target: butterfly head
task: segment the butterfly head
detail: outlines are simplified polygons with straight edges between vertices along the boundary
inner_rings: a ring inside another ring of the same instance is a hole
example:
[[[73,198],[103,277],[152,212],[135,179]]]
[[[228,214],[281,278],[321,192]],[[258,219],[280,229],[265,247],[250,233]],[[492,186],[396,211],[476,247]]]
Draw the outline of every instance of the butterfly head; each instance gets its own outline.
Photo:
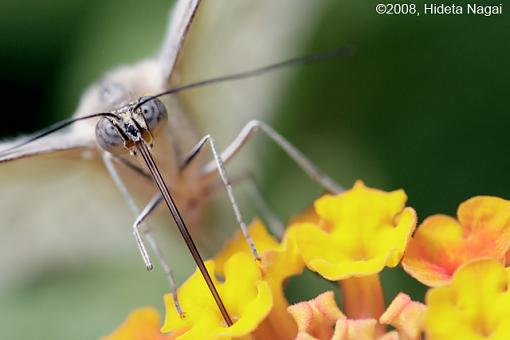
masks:
[[[142,97],[120,108],[112,111],[112,116],[104,117],[99,120],[96,126],[95,132],[97,141],[101,148],[115,154],[125,153],[127,151],[133,152],[136,143],[143,142],[148,145],[152,145],[154,136],[158,134],[166,124],[167,118],[167,111],[165,106],[158,98]]]

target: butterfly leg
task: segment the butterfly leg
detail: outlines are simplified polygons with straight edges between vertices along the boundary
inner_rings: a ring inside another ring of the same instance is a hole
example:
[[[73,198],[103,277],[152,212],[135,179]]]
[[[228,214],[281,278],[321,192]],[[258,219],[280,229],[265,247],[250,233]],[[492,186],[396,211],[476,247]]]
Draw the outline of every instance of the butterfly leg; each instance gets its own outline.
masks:
[[[103,153],[103,160],[109,173],[124,197],[133,213],[138,216],[133,224],[133,233],[141,255],[146,266],[147,270],[152,270],[153,266],[142,239],[141,236],[141,230],[157,258],[167,278],[173,297],[174,303],[179,314],[182,315],[182,310],[178,299],[176,283],[171,268],[162,253],[160,248],[150,232],[147,226],[143,224],[145,220],[154,210],[162,200],[162,196],[160,194],[156,194],[139,215],[139,210],[134,200],[114,166],[112,160],[117,160],[114,156],[108,153]]]
[[[167,278],[170,287],[175,307],[181,317],[183,312],[179,302],[177,291],[177,287],[172,270],[171,269],[154,238],[151,235],[146,226],[143,233],[157,258]],[[147,217],[149,217],[156,207],[162,202],[163,198],[159,192],[152,198],[137,218],[133,224],[133,229],[135,233],[139,234],[140,227]],[[147,269],[152,269],[152,267],[147,267]],[[139,246],[140,252],[141,250]]]
[[[110,175],[114,181],[119,190],[120,190],[130,209],[135,216],[138,216],[139,210],[134,200],[117,171],[112,161],[113,160],[118,159],[112,155],[108,153],[104,152],[102,155],[103,161]],[[151,270],[153,266],[141,237],[139,228],[133,228],[133,233],[138,247],[143,260],[146,266],[147,270]]]
[[[258,259],[260,258],[257,250],[246,225],[234,196],[231,184],[227,176],[227,175],[223,160],[217,150],[216,144],[214,140],[210,135],[206,135],[195,145],[190,154],[181,165],[181,169],[185,168],[204,148],[207,145],[209,145],[213,155],[214,160],[212,161],[216,170],[219,172],[221,179],[225,188],[238,223],[244,236],[246,239],[255,258]]]
[[[228,163],[241,149],[245,144],[257,131],[261,131],[282,149],[309,177],[320,185],[326,190],[331,193],[339,193],[344,189],[328,176],[323,173],[307,158],[294,146],[282,136],[267,124],[261,121],[253,120],[246,124],[238,135],[234,140],[222,153],[221,158],[224,163]],[[213,174],[217,171],[214,160],[204,165],[203,172],[203,176],[209,176]]]

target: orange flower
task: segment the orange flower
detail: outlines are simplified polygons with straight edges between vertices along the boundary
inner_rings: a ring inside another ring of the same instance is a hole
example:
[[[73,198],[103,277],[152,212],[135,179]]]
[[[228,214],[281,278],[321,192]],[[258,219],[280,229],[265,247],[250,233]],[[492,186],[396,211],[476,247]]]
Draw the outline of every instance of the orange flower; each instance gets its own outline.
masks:
[[[484,257],[489,257],[504,263],[510,243],[510,201],[496,197],[484,196],[477,196],[466,201],[459,206],[457,214],[459,220],[443,215],[435,215],[428,218],[419,226],[407,249],[402,263],[403,267],[409,274],[428,286],[435,287],[448,284],[458,267],[471,260]]]
[[[296,340],[358,340],[363,339],[372,340],[376,339],[383,340],[396,339],[411,340],[420,339],[426,307],[422,303],[411,301],[407,295],[400,293],[393,301],[378,321],[374,318],[358,319],[348,319],[339,309],[334,300],[333,292],[329,291],[321,294],[312,300],[295,304],[287,308],[297,322],[299,331]],[[388,332],[378,337],[377,332],[377,326],[389,324],[395,327],[396,331]]]
[[[110,335],[101,338],[101,340],[168,340],[172,338],[172,337],[164,335],[160,332],[160,317],[158,312],[153,307],[147,307],[145,308],[141,308],[131,312],[126,321]]]
[[[403,293],[399,293],[388,307],[379,320],[380,323],[390,325],[394,327],[398,330],[401,340],[409,340],[420,339],[420,335],[423,329],[424,319],[426,310],[426,306],[420,302],[412,301],[410,297]]]
[[[344,314],[339,310],[334,299],[333,291],[328,291],[311,300],[298,303],[287,308],[289,312],[295,320],[298,326],[298,334],[297,339],[307,339],[307,337],[311,339],[331,339],[333,332],[333,327],[337,320],[346,318]]]
[[[510,324],[507,319],[510,312],[510,269],[505,269],[502,264],[492,259],[478,259],[463,265],[456,271],[449,285],[442,287],[430,289],[425,297],[428,308],[425,318],[425,326],[428,339],[434,340],[451,339],[502,339],[510,339]]]

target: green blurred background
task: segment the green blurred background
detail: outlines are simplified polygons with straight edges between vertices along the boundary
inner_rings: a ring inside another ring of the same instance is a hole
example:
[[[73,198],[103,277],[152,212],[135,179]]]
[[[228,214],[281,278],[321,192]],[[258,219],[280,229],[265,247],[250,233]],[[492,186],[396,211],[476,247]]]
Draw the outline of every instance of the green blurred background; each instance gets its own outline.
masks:
[[[474,16],[382,16],[375,13],[375,1],[322,1],[327,8],[303,53],[348,45],[356,48],[356,53],[348,59],[295,70],[273,120],[274,126],[336,180],[348,187],[357,179],[362,179],[369,185],[388,190],[404,187],[409,197],[409,204],[417,209],[420,220],[433,213],[454,214],[459,203],[473,195],[486,194],[510,198],[509,158],[506,152],[509,126],[510,22],[508,14],[486,18]],[[3,90],[1,137],[31,132],[67,116],[73,111],[83,89],[107,69],[120,63],[133,62],[154,52],[163,36],[169,2],[161,0],[142,3],[138,1],[69,0],[0,2],[0,62]],[[146,275],[134,253],[133,258],[112,260],[107,263],[88,262],[75,268],[44,268],[21,281],[2,283],[0,293],[0,331],[5,339],[90,339],[111,332],[134,307],[152,304],[161,309],[165,282],[160,274]],[[271,207],[285,219],[307,205],[321,191],[273,146],[265,145],[266,153],[259,155],[263,170],[257,175]],[[397,269],[384,271],[385,292],[389,299],[402,290],[421,300],[426,289]],[[308,274],[306,284],[292,280],[288,289],[290,299],[296,302],[297,296],[311,298],[318,290],[333,287]],[[125,25],[135,18],[144,25]]]

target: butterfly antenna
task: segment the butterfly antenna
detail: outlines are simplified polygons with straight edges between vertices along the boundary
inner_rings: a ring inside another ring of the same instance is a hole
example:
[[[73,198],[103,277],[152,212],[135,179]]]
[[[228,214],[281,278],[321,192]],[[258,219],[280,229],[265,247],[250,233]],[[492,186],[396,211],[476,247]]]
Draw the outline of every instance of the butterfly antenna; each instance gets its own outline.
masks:
[[[52,125],[47,128],[40,131],[28,139],[18,144],[12,146],[0,151],[0,157],[5,156],[10,152],[15,150],[42,138],[53,133],[73,124],[79,121],[85,120],[97,117],[103,117],[107,116],[116,117],[111,113],[96,113],[80,117],[67,119],[59,122]]]
[[[349,47],[342,48],[320,52],[286,60],[254,69],[224,76],[217,77],[195,82],[178,87],[172,88],[155,95],[147,97],[135,106],[135,110],[145,103],[153,99],[161,97],[166,95],[178,93],[187,90],[206,86],[221,83],[244,79],[254,77],[280,69],[302,65],[313,64],[330,60],[334,60],[344,58],[352,55],[353,49]],[[70,119],[59,122],[43,130],[26,140],[20,143],[0,151],[0,157],[6,155],[16,149],[20,148],[37,140],[73,124],[76,122],[92,118],[109,116],[116,117],[111,113],[97,113]]]
[[[264,66],[259,68],[223,76],[208,79],[191,83],[177,87],[172,88],[155,95],[146,98],[137,104],[136,108],[153,99],[166,95],[178,93],[187,90],[215,84],[250,78],[274,71],[280,69],[302,65],[314,64],[330,60],[335,60],[347,57],[353,55],[353,49],[349,47],[342,47],[342,48],[315,53],[282,61],[280,62]]]

